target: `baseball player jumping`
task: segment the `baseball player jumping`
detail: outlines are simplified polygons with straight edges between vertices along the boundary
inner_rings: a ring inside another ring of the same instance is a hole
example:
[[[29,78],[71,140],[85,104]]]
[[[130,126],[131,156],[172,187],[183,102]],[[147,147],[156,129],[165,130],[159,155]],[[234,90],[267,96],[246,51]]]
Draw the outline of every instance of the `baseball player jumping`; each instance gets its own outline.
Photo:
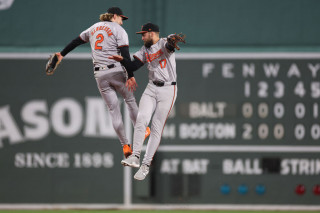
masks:
[[[123,149],[124,156],[127,157],[133,152],[126,136],[118,99],[117,94],[118,93],[123,97],[129,111],[130,117],[134,125],[135,124],[138,112],[138,107],[134,96],[132,92],[127,90],[125,83],[126,83],[126,72],[119,62],[107,58],[115,54],[121,54],[123,58],[130,60],[128,36],[126,32],[121,26],[124,20],[128,19],[118,7],[112,7],[108,9],[107,13],[100,15],[100,22],[96,23],[84,31],[64,48],[60,53],[56,53],[60,62],[62,58],[79,45],[89,42],[91,46],[94,69],[94,75],[101,95],[108,107],[110,113],[113,126],[117,134]],[[149,128],[143,132],[145,132],[145,138],[151,133]]]
[[[133,76],[132,72],[143,66],[147,62],[149,73],[149,82],[140,100],[137,120],[134,127],[133,152],[128,158],[121,161],[123,165],[137,168],[140,167],[139,171],[133,177],[138,180],[143,180],[149,172],[149,168],[154,155],[160,143],[162,133],[167,119],[177,97],[177,87],[176,82],[177,76],[176,72],[175,49],[180,49],[176,44],[180,41],[184,42],[183,36],[182,38],[178,35],[173,34],[165,38],[159,38],[159,28],[156,24],[148,23],[141,27],[143,28],[136,34],[142,34],[142,38],[144,45],[140,50],[133,55],[134,59],[133,61],[122,56],[116,55],[109,57],[109,59],[113,59],[120,62],[127,69],[129,76]],[[151,127],[151,132],[146,151],[141,167],[139,160],[144,139],[144,132],[151,119],[152,115],[153,115]],[[131,78],[125,83],[129,90],[134,90],[137,85],[134,78]]]

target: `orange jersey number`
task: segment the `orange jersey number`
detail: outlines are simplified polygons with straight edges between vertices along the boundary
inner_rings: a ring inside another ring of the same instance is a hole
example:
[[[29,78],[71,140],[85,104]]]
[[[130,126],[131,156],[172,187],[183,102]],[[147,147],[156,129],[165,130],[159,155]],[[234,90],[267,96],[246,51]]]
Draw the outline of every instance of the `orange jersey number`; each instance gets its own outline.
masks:
[[[162,69],[166,67],[166,62],[167,64],[166,59],[161,60],[159,62],[160,66]]]
[[[97,41],[95,43],[95,50],[101,50],[102,48],[103,47],[98,45],[102,42],[103,42],[104,38],[103,34],[98,34],[96,37]]]

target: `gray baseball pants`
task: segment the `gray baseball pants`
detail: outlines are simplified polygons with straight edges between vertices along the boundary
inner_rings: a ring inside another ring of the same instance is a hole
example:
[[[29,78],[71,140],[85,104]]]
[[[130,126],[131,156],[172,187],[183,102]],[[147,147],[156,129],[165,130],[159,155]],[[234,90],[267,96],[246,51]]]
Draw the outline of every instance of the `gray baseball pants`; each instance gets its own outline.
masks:
[[[160,144],[161,137],[166,121],[173,106],[175,102],[177,94],[177,85],[170,85],[158,87],[149,82],[141,98],[139,105],[139,110],[136,123],[134,128],[133,147],[133,155],[140,157],[141,151],[143,144],[145,135],[145,131],[152,117],[151,132],[147,145],[146,152],[142,164],[150,165],[154,155],[157,149]]]
[[[133,92],[129,92],[125,86],[126,80],[126,75],[125,71],[121,70],[118,68],[102,71],[95,71],[94,74],[97,84],[99,91],[107,106],[108,107],[114,129],[117,134],[119,139],[122,146],[129,143],[126,134],[125,136],[125,132],[119,101],[117,96],[117,92],[123,97],[128,109],[131,121],[135,125],[138,112],[138,108]]]

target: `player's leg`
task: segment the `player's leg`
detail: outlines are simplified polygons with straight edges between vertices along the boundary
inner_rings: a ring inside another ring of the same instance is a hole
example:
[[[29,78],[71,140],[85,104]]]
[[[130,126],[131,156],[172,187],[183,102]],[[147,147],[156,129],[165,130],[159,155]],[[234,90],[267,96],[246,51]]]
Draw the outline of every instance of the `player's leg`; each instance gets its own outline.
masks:
[[[152,159],[159,145],[161,140],[161,136],[167,119],[171,110],[174,105],[176,99],[177,93],[177,87],[175,86],[166,86],[162,88],[158,91],[157,98],[157,106],[154,113],[152,120],[151,132],[146,151],[142,164],[149,165],[150,167]]]
[[[133,152],[131,156],[127,159],[121,161],[122,164],[126,166],[137,167],[141,166],[140,165],[140,160],[139,160],[143,143],[145,138],[145,132],[146,128],[149,123],[156,106],[156,100],[154,95],[154,91],[150,90],[149,86],[148,86],[145,91],[141,98],[139,105],[139,109],[136,124],[134,129],[133,144]]]
[[[113,81],[111,82],[114,84],[112,84],[123,98],[126,103],[126,105],[128,109],[130,118],[133,124],[134,127],[136,122],[138,111],[138,107],[133,92],[129,91],[127,87],[125,85],[126,81],[126,77],[124,74],[120,74],[120,75],[115,76]],[[150,134],[150,129],[151,128],[147,127],[145,133],[145,138],[147,138]]]
[[[149,140],[144,158],[141,166],[134,176],[135,179],[140,180],[144,180],[149,172],[149,168],[151,164],[152,159],[160,143],[162,133],[167,119],[176,99],[176,86],[171,86],[167,87],[161,88],[157,94],[157,106],[155,110],[154,115],[152,119],[152,125],[151,127],[152,131]]]
[[[114,89],[110,84],[107,79],[110,79],[110,76],[99,74],[95,74],[96,82],[97,80],[97,85],[101,95],[105,102],[109,110],[109,111],[114,129],[117,134],[119,139],[122,146],[128,144],[128,140],[125,134],[124,126],[120,109],[118,98],[116,93]]]
[[[119,93],[123,98],[126,104],[129,114],[131,120],[133,124],[134,125],[135,125],[138,112],[138,108],[135,97],[133,93],[134,92],[128,91],[128,90],[125,85],[126,81],[126,79],[125,74],[121,73],[121,74],[114,76],[112,83],[113,85]]]
[[[133,155],[140,157],[141,151],[145,137],[145,131],[147,127],[150,122],[152,115],[156,107],[156,100],[153,94],[144,93],[141,98],[139,105],[139,109],[136,123],[134,128],[133,145]]]

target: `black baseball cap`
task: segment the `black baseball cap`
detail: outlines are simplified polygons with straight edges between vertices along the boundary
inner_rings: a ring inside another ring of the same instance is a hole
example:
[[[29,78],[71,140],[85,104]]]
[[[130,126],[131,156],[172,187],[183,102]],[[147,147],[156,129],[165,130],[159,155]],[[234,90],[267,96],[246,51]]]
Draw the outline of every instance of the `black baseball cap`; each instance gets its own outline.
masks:
[[[141,27],[141,31],[140,32],[136,32],[136,34],[142,34],[148,32],[159,32],[159,26],[151,23],[148,23],[146,24]]]
[[[127,20],[129,18],[125,16],[124,17],[122,10],[118,7],[112,7],[108,9],[107,12],[112,14],[116,14],[122,17],[123,20]]]

